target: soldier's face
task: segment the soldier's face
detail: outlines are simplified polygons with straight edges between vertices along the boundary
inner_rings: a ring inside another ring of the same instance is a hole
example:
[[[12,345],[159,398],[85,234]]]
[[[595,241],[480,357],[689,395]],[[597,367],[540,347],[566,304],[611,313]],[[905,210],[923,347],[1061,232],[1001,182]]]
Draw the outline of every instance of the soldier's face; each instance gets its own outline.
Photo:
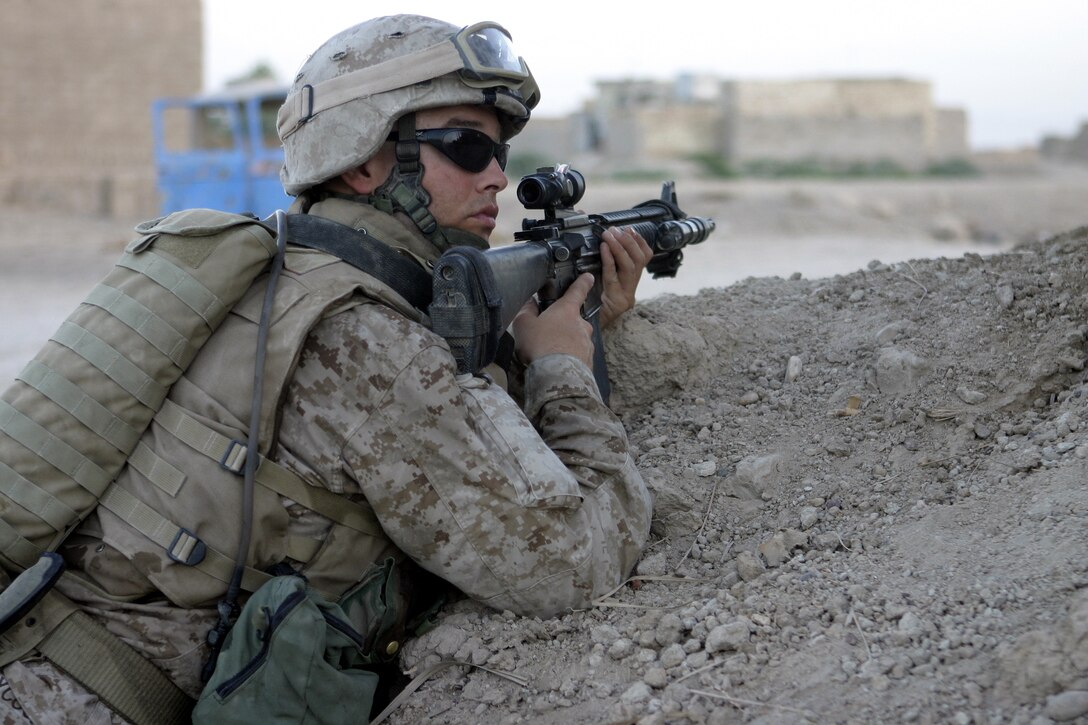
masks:
[[[420,147],[421,161],[425,169],[422,184],[431,197],[430,211],[440,225],[464,230],[488,239],[495,226],[498,213],[497,194],[507,186],[508,180],[494,157],[481,172],[473,173],[460,167],[431,144],[423,143]],[[416,114],[416,130],[447,128],[466,128],[481,131],[494,141],[499,141],[501,128],[494,110],[485,106],[463,105],[421,111]]]

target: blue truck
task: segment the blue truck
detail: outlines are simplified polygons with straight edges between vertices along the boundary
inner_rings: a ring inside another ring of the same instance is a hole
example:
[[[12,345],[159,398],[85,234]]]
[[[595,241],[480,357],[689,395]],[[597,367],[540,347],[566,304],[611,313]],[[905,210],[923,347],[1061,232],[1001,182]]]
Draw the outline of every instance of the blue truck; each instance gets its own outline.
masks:
[[[282,189],[278,175],[283,162],[283,151],[276,132],[276,114],[287,93],[287,88],[266,85],[240,87],[213,94],[190,97],[157,98],[152,105],[152,123],[158,188],[160,192],[162,214],[189,208],[209,208],[240,213],[249,212],[263,218],[290,204],[292,200]]]

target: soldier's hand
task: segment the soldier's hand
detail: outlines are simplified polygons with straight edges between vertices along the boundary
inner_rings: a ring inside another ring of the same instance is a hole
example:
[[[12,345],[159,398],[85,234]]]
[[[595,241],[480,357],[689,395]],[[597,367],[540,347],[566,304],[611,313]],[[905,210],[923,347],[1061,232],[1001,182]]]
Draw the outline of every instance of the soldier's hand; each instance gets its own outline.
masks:
[[[587,273],[579,276],[559,299],[543,312],[539,311],[536,301],[531,299],[523,306],[514,319],[512,329],[517,355],[527,365],[539,358],[551,354],[569,354],[579,359],[592,369],[594,347],[592,338],[593,326],[581,316],[581,308],[593,286],[594,279],[592,274]]]
[[[600,316],[602,328],[610,325],[621,315],[634,306],[636,289],[644,270],[653,257],[653,251],[642,236],[628,227],[611,227],[602,234],[601,254],[602,276],[603,285]]]

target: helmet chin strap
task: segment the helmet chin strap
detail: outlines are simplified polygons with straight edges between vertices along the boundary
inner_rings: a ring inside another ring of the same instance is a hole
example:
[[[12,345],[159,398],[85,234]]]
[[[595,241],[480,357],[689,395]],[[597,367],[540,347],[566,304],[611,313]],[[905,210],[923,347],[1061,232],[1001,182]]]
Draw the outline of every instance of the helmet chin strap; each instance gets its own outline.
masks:
[[[469,246],[481,249],[490,247],[486,240],[472,233],[458,229],[440,226],[429,210],[431,196],[422,186],[422,178],[425,170],[420,161],[420,144],[415,139],[415,114],[406,114],[398,122],[395,150],[397,162],[386,180],[370,195],[364,198],[365,202],[386,213],[402,212],[408,216],[426,238],[441,252],[455,246]]]
[[[451,246],[446,234],[428,209],[432,197],[422,186],[424,168],[420,161],[420,144],[415,138],[415,113],[410,113],[399,118],[397,126],[397,140],[395,144],[396,164],[385,181],[370,195],[368,201],[379,210],[391,213],[398,211],[405,213],[425,237],[443,251]]]

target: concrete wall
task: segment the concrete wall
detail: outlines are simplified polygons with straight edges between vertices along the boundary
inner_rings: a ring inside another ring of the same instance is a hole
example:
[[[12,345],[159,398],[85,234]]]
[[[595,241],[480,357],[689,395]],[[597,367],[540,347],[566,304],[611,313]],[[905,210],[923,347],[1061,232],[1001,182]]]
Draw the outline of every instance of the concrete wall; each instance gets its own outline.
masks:
[[[568,162],[587,146],[582,138],[578,115],[559,118],[533,117],[520,134],[511,140],[511,149],[510,154],[512,162],[524,160],[550,165],[562,162]]]
[[[966,110],[954,108],[937,108],[935,112],[935,129],[931,152],[931,161],[937,162],[952,160],[964,160],[970,158],[971,152],[967,142],[968,134],[968,122]]]
[[[659,160],[715,153],[721,153],[721,118],[716,107],[708,104],[699,104],[668,108],[650,108],[639,111],[636,115],[637,122],[641,130],[641,150],[649,160]]]
[[[780,162],[811,161],[833,167],[889,161],[910,170],[921,170],[928,161],[933,119],[930,85],[924,82],[895,79],[862,80],[738,81],[725,84],[722,92],[730,98],[729,105],[733,118],[727,147],[732,151],[730,161],[740,167],[762,161]]]
[[[738,169],[760,164],[815,163],[831,169],[890,162],[906,170],[921,171],[933,162],[968,157],[967,114],[959,109],[935,108],[929,82],[906,79],[819,79],[784,81],[715,80],[704,76],[683,76],[671,82],[639,80],[599,82],[597,96],[586,108],[601,132],[598,147],[606,167],[656,166],[660,161],[714,153]]]
[[[602,81],[597,83],[597,95],[586,106],[582,119],[581,150],[595,155],[598,169],[605,172],[637,170],[641,168],[683,165],[686,159],[703,154],[723,154],[723,117],[718,99],[721,81],[711,76],[683,74],[673,82],[646,80]]]
[[[202,80],[202,0],[155,2],[144,0],[5,0],[0,66],[0,202],[41,205],[88,213],[126,217],[149,215],[157,212],[149,107],[153,98],[163,95],[187,95],[199,92]]]
[[[1071,137],[1049,136],[1043,139],[1041,146],[1041,153],[1047,160],[1062,163],[1088,164],[1088,122],[1084,122],[1080,127],[1077,133]]]

